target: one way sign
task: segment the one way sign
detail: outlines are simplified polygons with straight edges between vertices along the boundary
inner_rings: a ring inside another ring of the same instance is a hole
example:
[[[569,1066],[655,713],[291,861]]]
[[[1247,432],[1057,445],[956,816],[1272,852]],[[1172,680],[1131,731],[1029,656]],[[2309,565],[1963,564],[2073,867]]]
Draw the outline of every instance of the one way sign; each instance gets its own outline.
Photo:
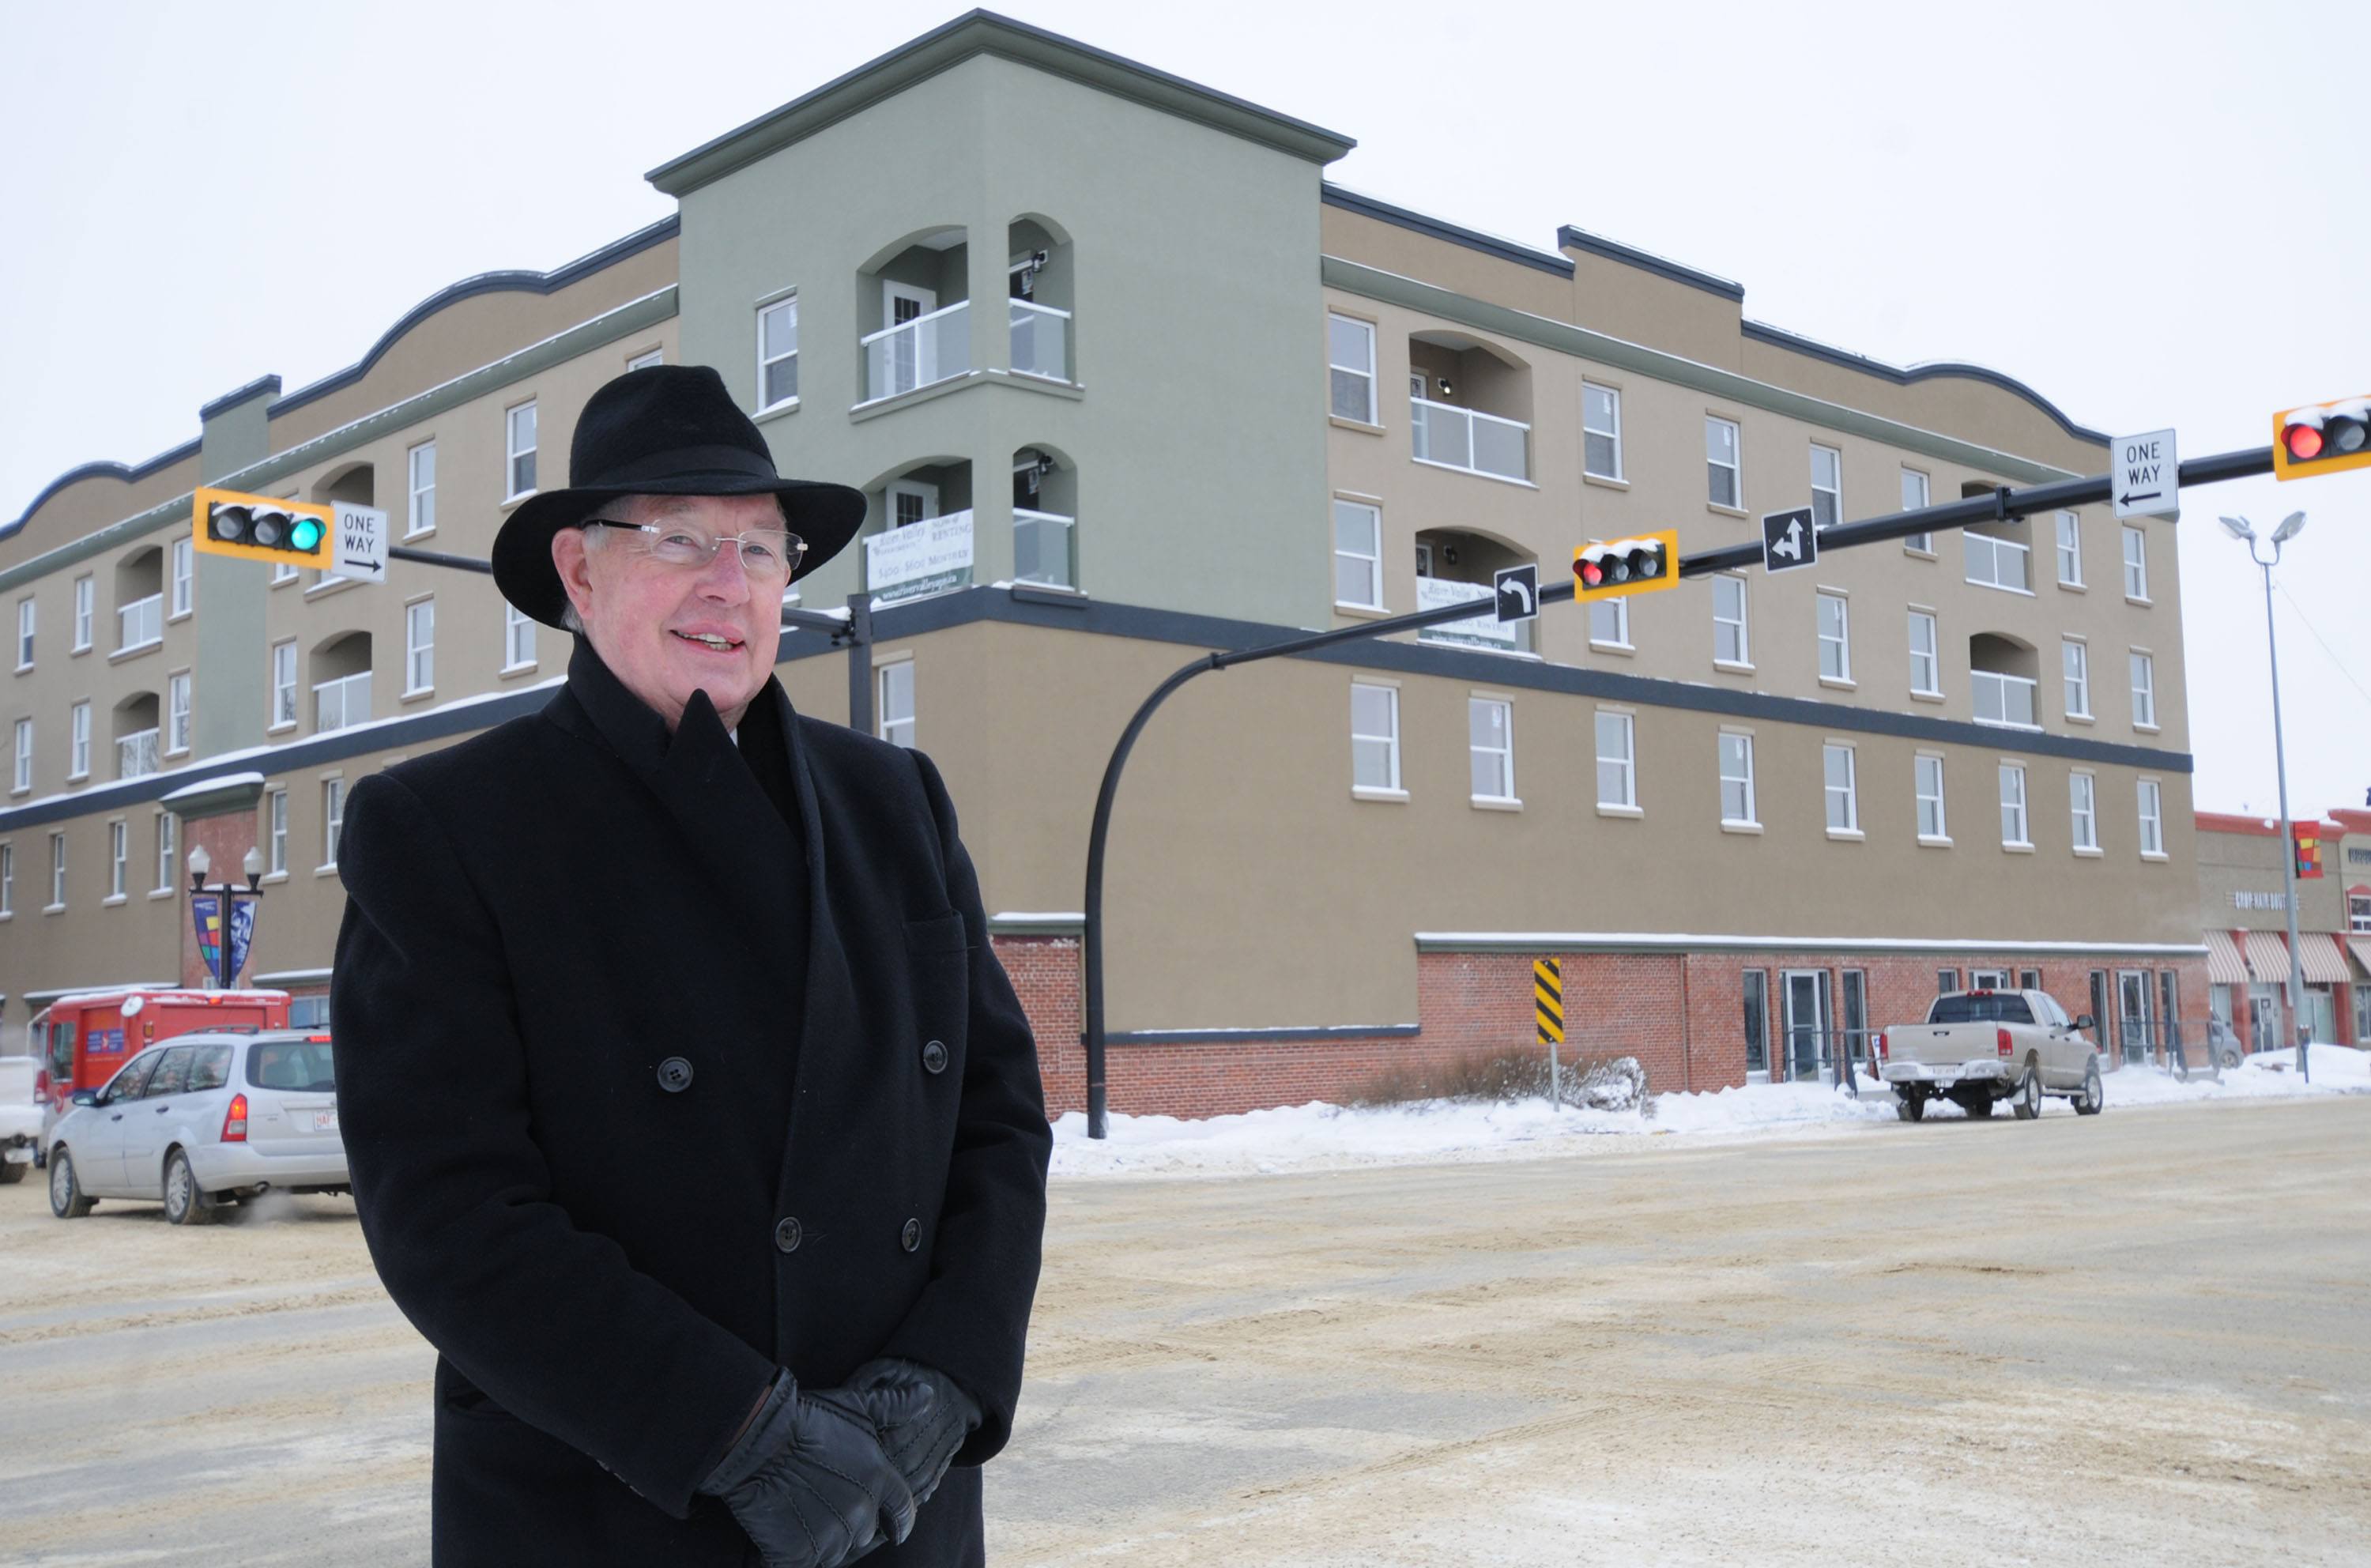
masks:
[[[2171,429],[2117,439],[2112,444],[2111,491],[2116,517],[2176,515],[2179,502],[2176,432]]]

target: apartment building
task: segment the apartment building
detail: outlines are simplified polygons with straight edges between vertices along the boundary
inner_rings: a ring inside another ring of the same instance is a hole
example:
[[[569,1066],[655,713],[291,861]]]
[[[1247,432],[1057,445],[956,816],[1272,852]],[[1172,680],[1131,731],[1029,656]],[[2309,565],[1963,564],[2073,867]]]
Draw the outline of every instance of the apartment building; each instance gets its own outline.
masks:
[[[2358,1046],[2371,1045],[2371,810],[2341,810],[2294,824],[2285,847],[2277,820],[2213,813],[2195,813],[2203,926],[2209,950],[2210,1011],[2227,1030],[2234,1049],[2246,1053],[2292,1045],[2301,1020],[2315,1040]],[[2290,854],[2300,862],[2292,881],[2296,905],[2297,943],[2293,951],[2288,940],[2290,886],[2284,885],[2283,859]],[[2302,1019],[2290,1009],[2287,990],[2294,964],[2305,1009]]]
[[[1897,370],[1747,319],[1741,286],[1568,227],[1535,251],[1329,183],[1349,138],[1026,26],[976,12],[651,171],[678,214],[556,271],[468,278],[409,312],[351,370],[291,393],[266,378],[202,409],[199,440],[138,466],[74,469],[0,532],[0,603],[18,606],[13,790],[1,806],[0,1032],[68,986],[198,977],[176,862],[197,841],[223,866],[258,846],[270,868],[250,979],[323,996],[339,909],[335,832],[353,778],[539,706],[567,653],[470,573],[395,562],[385,584],[273,580],[249,563],[188,555],[189,490],[199,483],[386,507],[400,540],[481,559],[510,505],[564,477],[569,430],[592,388],[651,357],[718,365],[790,472],[858,484],[873,502],[863,537],[789,596],[803,611],[848,609],[870,637],[786,632],[781,674],[799,709],[929,750],[954,789],[1004,961],[1036,1020],[1053,1103],[1080,1103],[1078,944],[1087,825],[1110,748],[1142,698],[1189,659],[1476,595],[1498,566],[1533,560],[1552,581],[1587,540],[1671,525],[1687,551],[1753,539],[1759,513],[1809,503],[1824,524],[2102,468],[2106,442],[2008,376],[1960,364]],[[1813,1074],[1949,986],[2037,982],[2101,1019],[2175,1018],[2205,1019],[2177,576],[2170,528],[2086,508],[1845,551],[1787,578],[1732,573],[1503,629],[1486,617],[1204,676],[1170,699],[1137,746],[1117,799],[1105,882],[1113,1107],[1198,1113],[1341,1095],[1392,1066],[1528,1040],[1532,956],[1564,954],[1571,1048],[1640,1055],[1660,1088]]]

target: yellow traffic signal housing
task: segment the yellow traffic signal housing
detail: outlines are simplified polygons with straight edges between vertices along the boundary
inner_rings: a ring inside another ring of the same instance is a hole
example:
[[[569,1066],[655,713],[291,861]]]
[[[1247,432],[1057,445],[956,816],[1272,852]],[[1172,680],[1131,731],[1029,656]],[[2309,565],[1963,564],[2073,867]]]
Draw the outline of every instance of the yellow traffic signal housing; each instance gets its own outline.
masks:
[[[2282,411],[2274,416],[2273,458],[2275,478],[2284,480],[2371,466],[2371,397],[2359,397]]]
[[[1622,596],[1673,587],[1678,583],[1679,550],[1676,528],[1608,541],[1596,541],[1575,549],[1573,568],[1576,601],[1590,601]]]
[[[331,563],[332,509],[329,506],[202,487],[194,494],[193,546],[199,551],[242,559],[330,570]]]

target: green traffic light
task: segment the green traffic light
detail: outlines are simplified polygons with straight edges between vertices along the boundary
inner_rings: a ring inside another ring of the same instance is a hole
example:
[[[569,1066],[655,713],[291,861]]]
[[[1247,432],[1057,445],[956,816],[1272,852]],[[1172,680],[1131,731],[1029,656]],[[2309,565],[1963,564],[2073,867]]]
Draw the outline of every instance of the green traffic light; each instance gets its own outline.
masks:
[[[318,548],[322,536],[322,528],[318,520],[307,517],[296,520],[288,542],[295,549],[309,552]]]

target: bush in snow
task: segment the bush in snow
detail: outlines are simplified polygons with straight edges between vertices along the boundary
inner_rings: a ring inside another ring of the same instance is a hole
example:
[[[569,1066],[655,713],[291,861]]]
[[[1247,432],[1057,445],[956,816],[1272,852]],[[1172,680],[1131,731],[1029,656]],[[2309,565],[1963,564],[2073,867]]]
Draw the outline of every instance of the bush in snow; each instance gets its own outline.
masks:
[[[1460,1102],[1499,1102],[1548,1098],[1551,1089],[1550,1065],[1544,1048],[1520,1046],[1470,1053],[1438,1063],[1409,1063],[1393,1066],[1347,1096],[1347,1104],[1368,1107],[1440,1100]],[[1634,1056],[1585,1055],[1561,1061],[1560,1102],[1583,1109],[1620,1111],[1644,1105],[1651,1112],[1645,1070]]]

